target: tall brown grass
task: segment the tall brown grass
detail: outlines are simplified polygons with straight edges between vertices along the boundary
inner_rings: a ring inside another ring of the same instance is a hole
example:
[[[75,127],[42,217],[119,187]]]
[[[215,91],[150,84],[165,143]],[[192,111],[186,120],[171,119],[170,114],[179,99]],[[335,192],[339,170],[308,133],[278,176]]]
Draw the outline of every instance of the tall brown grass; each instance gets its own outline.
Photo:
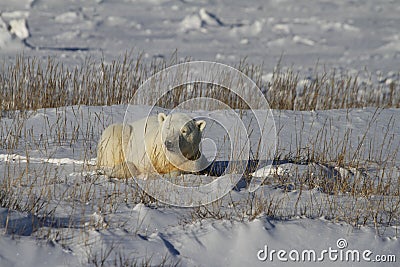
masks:
[[[170,61],[156,59],[150,62],[146,62],[141,54],[135,56],[131,54],[126,54],[120,58],[109,63],[103,60],[97,61],[89,58],[80,66],[73,68],[64,66],[62,62],[50,57],[46,60],[22,56],[18,56],[13,64],[3,65],[0,71],[0,110],[3,112],[15,110],[33,110],[45,108],[75,105],[104,105],[125,104],[129,102],[142,83],[157,72],[177,63],[186,62],[190,60],[178,61],[176,53],[172,56]],[[369,85],[359,82],[358,77],[345,74],[339,76],[336,71],[317,73],[305,82],[299,74],[290,69],[285,71],[278,67],[274,71],[271,81],[263,81],[263,67],[250,64],[243,60],[235,67],[253,80],[262,91],[272,109],[301,110],[313,110],[358,108],[370,106],[377,107],[400,107],[400,94],[399,81],[394,81],[385,87],[381,85]],[[212,84],[193,83],[191,90],[187,90],[186,86],[181,86],[172,90],[170,94],[159,100],[158,105],[167,108],[172,108],[183,100],[195,97],[202,96],[218,99],[233,108],[245,108],[244,102],[226,88],[222,88]]]

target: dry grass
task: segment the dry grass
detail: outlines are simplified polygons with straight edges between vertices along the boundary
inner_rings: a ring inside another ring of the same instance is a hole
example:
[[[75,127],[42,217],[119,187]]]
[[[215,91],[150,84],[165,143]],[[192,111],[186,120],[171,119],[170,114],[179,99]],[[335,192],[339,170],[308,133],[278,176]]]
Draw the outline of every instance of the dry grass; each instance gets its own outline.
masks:
[[[316,73],[311,77],[304,79],[290,69],[284,72],[277,68],[268,87],[269,89],[266,94],[271,107],[275,109],[300,110],[323,110],[374,107],[387,108],[392,107],[396,108],[400,107],[400,100],[399,81],[393,81],[387,86],[372,85],[372,83],[360,82],[358,76],[353,76],[346,74],[338,74],[335,70],[328,72]]]
[[[147,63],[140,54],[135,57],[131,54],[125,54],[122,58],[108,63],[102,60],[99,62],[89,59],[81,66],[69,69],[55,59],[49,57],[47,61],[42,61],[35,58],[17,57],[15,63],[7,66],[3,64],[0,74],[0,109],[3,113],[15,110],[23,111],[44,108],[78,105],[103,105],[126,104],[132,97],[143,82],[155,73],[179,62],[175,53],[169,62],[157,60]],[[265,83],[262,78],[263,73],[262,67],[249,64],[245,61],[241,61],[236,68],[251,78],[264,93],[272,109],[301,110],[316,110],[358,108],[370,106],[377,107],[400,107],[400,95],[399,80],[394,81],[385,87],[358,82],[358,77],[345,74],[339,75],[334,71],[330,72],[316,73],[310,78],[304,79],[291,70],[283,71],[278,66],[273,73],[272,80]],[[246,108],[245,104],[237,96],[218,86],[209,84],[193,83],[188,91],[186,86],[177,87],[156,103],[164,108],[172,108],[183,101],[195,97],[203,96],[218,99],[233,108]]]

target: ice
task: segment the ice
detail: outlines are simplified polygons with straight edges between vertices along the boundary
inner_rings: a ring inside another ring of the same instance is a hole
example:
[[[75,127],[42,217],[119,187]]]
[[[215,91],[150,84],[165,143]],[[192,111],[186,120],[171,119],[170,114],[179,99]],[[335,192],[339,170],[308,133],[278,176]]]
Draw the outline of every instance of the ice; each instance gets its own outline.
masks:
[[[200,30],[202,27],[202,21],[200,17],[196,14],[192,14],[185,17],[180,24],[181,27],[180,27],[182,31],[187,32],[185,31],[196,30]]]
[[[202,22],[204,24],[208,26],[223,26],[224,24],[216,15],[208,11],[204,8],[201,8],[199,11],[199,15]]]
[[[72,23],[77,22],[77,20],[79,20],[80,15],[76,12],[71,11],[69,12],[63,13],[59,15],[56,16],[55,19],[56,22],[69,24]]]
[[[293,40],[295,43],[302,44],[309,46],[313,46],[315,45],[315,41],[312,40],[307,38],[296,35],[293,38]]]
[[[0,17],[0,48],[4,51],[12,51],[16,52],[21,49],[24,47],[20,41],[21,40],[16,40],[13,36],[9,29],[8,25],[5,23],[1,16]],[[21,32],[21,29],[17,29],[17,32],[23,35],[26,34],[23,30]]]
[[[19,38],[22,40],[27,38],[30,36],[26,21],[26,19],[14,19],[16,20],[11,20],[9,24],[10,26],[10,33],[14,34]]]

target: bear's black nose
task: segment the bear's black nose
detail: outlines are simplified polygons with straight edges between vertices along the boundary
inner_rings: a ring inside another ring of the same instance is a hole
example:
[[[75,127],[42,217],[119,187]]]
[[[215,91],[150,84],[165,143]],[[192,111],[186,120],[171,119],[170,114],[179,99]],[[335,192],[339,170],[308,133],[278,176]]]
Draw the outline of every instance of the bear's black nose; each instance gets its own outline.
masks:
[[[170,151],[173,151],[173,147],[174,147],[173,143],[170,141],[168,140],[164,142],[166,149]]]

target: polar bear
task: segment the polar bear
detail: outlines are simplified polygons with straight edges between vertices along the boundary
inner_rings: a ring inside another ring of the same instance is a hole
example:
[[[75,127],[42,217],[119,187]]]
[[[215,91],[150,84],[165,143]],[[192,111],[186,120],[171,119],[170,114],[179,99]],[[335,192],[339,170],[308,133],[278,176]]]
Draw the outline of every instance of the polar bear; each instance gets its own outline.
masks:
[[[196,120],[184,113],[172,113],[168,115],[159,112],[158,116],[150,116],[128,124],[115,124],[111,125],[104,130],[98,144],[97,151],[97,166],[105,171],[108,176],[119,178],[128,178],[140,174],[152,174],[156,173],[160,174],[177,175],[184,173],[189,173],[198,172],[206,168],[208,164],[207,160],[201,152],[200,147],[202,133],[206,125],[205,120]]]

